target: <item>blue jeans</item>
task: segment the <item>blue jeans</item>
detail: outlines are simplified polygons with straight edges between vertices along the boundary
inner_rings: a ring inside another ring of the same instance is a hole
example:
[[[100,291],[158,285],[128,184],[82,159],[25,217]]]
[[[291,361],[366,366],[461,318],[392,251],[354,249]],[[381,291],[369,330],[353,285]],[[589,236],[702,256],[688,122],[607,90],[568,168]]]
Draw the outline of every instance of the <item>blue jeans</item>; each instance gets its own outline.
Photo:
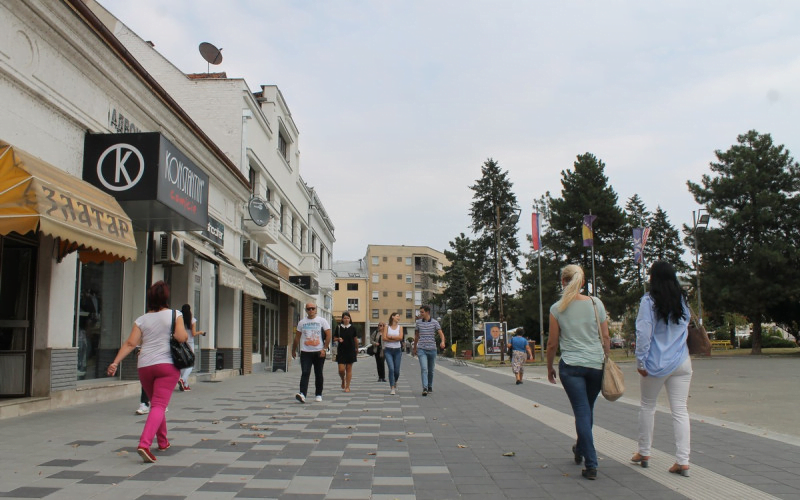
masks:
[[[423,389],[432,388],[432,384],[434,375],[435,362],[437,355],[437,349],[418,349],[417,353],[419,360],[421,371],[421,378]]]
[[[388,368],[388,380],[391,387],[396,387],[399,376],[402,357],[402,349],[398,347],[396,348],[384,348],[385,357]]]
[[[577,451],[584,457],[586,469],[597,468],[598,462],[592,434],[594,404],[601,389],[603,372],[599,369],[568,365],[562,359],[559,363],[559,374],[562,384],[569,399],[574,413],[577,438]]]

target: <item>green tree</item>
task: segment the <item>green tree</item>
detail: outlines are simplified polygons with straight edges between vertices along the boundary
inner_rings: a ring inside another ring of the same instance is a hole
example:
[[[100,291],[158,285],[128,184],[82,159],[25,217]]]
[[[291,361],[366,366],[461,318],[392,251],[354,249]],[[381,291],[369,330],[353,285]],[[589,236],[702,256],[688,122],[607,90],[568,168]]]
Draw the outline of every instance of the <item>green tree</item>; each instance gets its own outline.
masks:
[[[546,239],[554,254],[554,261],[561,264],[574,263],[582,266],[586,274],[588,283],[592,280],[592,248],[583,246],[581,227],[584,215],[591,213],[598,217],[594,222],[594,251],[596,278],[595,289],[606,305],[612,318],[621,315],[626,301],[619,270],[629,238],[624,234],[626,227],[624,214],[617,204],[618,198],[604,173],[605,164],[589,152],[577,157],[572,170],[562,171],[562,188],[561,197],[548,199],[550,212],[548,233]]]
[[[668,262],[674,266],[679,275],[686,275],[690,270],[689,265],[683,260],[684,248],[682,244],[680,233],[678,229],[670,223],[666,213],[659,205],[651,221],[651,230],[645,250],[645,255],[648,263],[660,260]]]
[[[773,306],[782,302],[788,297],[798,297],[800,258],[798,229],[800,225],[800,167],[783,145],[775,145],[770,135],[752,130],[737,137],[737,142],[726,151],[715,150],[717,161],[710,164],[712,175],[704,174],[699,184],[688,181],[688,188],[698,203],[705,206],[715,224],[697,237],[704,294],[703,298],[710,308],[722,311],[735,311],[749,317],[753,323],[751,354],[761,353],[762,322],[770,320],[774,314]]]
[[[511,281],[512,273],[519,270],[520,251],[517,236],[517,226],[512,221],[518,209],[516,195],[511,191],[513,184],[508,178],[508,172],[502,170],[496,161],[490,158],[481,166],[482,175],[470,189],[474,192],[470,212],[472,223],[471,228],[476,237],[474,241],[474,250],[477,254],[491,256],[483,260],[479,276],[480,289],[487,298],[484,303],[484,308],[492,319],[500,319],[500,300],[504,293],[500,288],[501,283],[498,279],[498,266],[504,288]]]

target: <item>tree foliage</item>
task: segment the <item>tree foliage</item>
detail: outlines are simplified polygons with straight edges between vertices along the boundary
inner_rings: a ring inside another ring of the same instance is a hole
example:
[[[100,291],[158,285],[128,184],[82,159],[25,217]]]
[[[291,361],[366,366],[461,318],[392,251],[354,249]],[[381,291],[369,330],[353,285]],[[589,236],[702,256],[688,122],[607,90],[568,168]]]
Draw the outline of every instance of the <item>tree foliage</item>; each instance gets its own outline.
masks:
[[[725,151],[715,151],[717,161],[710,163],[711,175],[704,174],[699,184],[688,181],[688,187],[697,202],[705,206],[715,224],[697,237],[704,301],[711,310],[741,312],[753,322],[752,354],[761,352],[761,324],[776,316],[775,305],[796,303],[800,294],[800,252],[799,248],[800,208],[800,167],[783,146],[773,144],[772,136],[752,130],[736,138],[738,142]]]
[[[480,263],[479,276],[479,289],[485,298],[483,308],[492,319],[500,319],[499,300],[504,291],[500,289],[497,270],[498,262],[504,290],[512,279],[512,272],[519,270],[520,251],[517,236],[517,225],[510,223],[516,212],[517,204],[516,196],[512,191],[513,184],[508,178],[508,172],[502,170],[496,161],[489,157],[481,168],[482,175],[470,189],[474,192],[470,212],[472,223],[471,228],[476,237],[473,241],[475,254],[486,256]]]
[[[583,246],[581,227],[583,216],[591,213],[597,217],[593,224],[594,234],[594,253],[597,295],[602,298],[612,316],[619,316],[624,312],[625,296],[619,269],[625,256],[627,240],[625,236],[625,216],[617,205],[618,197],[604,173],[605,164],[591,153],[576,156],[572,171],[562,171],[562,187],[561,198],[549,198],[549,227],[547,236],[543,238],[553,253],[554,261],[562,266],[569,263],[581,264],[586,274],[588,284],[592,279],[592,248]]]

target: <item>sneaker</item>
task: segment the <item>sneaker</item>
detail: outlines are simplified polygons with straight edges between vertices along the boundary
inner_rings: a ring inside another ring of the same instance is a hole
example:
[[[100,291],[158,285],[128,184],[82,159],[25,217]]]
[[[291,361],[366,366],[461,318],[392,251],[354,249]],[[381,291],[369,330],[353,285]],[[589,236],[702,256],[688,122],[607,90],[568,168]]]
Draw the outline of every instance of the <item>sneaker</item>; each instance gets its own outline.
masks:
[[[597,469],[595,468],[588,468],[583,470],[582,471],[582,476],[587,479],[592,480],[596,480],[597,478]]]
[[[184,381],[183,386],[183,390],[187,392],[190,392],[191,390],[190,386],[186,383]]]
[[[301,403],[305,403],[305,396],[301,393],[297,393],[295,396],[296,400],[300,402]]]
[[[390,393],[390,395],[396,395],[396,391],[394,387],[392,387]]]
[[[422,392],[422,396],[426,396],[428,395],[428,391],[426,387]]]
[[[519,380],[517,380],[516,383],[516,385],[519,385],[523,383]]]
[[[148,405],[144,403],[140,403],[139,407],[138,408],[135,412],[135,414],[140,415],[144,415],[149,413],[150,409]]]
[[[171,446],[171,445],[168,441],[167,444],[164,446],[163,447],[159,445],[158,447],[158,451],[162,452],[168,450]]]
[[[432,395],[433,391],[432,387],[428,387],[427,391],[430,395],[431,393]]]
[[[322,402],[322,400],[323,400],[321,395],[317,395],[315,398],[315,401],[318,402]]]
[[[144,463],[153,463],[157,461],[156,457],[155,457],[149,449],[143,448],[142,449],[141,447],[137,449],[138,454],[142,457]]]
[[[185,391],[186,389],[186,385],[184,380],[183,379],[179,379],[178,383],[180,391]]]

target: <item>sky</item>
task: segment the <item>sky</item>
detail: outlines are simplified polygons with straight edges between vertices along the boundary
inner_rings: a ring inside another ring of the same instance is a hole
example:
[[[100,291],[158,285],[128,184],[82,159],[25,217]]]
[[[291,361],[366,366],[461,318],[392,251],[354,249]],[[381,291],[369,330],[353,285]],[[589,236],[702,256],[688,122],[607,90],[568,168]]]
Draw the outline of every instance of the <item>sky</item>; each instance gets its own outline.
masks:
[[[335,227],[334,260],[355,260],[365,255],[368,244],[424,245],[442,251],[462,232],[470,236],[471,187],[481,176],[481,165],[491,157],[507,172],[523,214],[518,227],[521,243],[529,233],[533,200],[548,192],[560,197],[562,171],[572,169],[577,155],[590,152],[606,163],[605,173],[622,206],[637,193],[651,212],[661,205],[676,228],[692,222],[692,211],[699,207],[686,188],[687,179],[698,183],[719,150],[727,150],[741,134],[753,129],[770,135],[797,156],[800,146],[798,119],[800,115],[800,1],[656,1],[364,0],[224,0],[99,0],[106,8],[185,73],[207,71],[197,46],[204,41],[222,48],[223,62],[211,71],[225,71],[230,78],[244,78],[253,92],[265,83],[279,86],[299,130],[300,174],[318,193]]]

